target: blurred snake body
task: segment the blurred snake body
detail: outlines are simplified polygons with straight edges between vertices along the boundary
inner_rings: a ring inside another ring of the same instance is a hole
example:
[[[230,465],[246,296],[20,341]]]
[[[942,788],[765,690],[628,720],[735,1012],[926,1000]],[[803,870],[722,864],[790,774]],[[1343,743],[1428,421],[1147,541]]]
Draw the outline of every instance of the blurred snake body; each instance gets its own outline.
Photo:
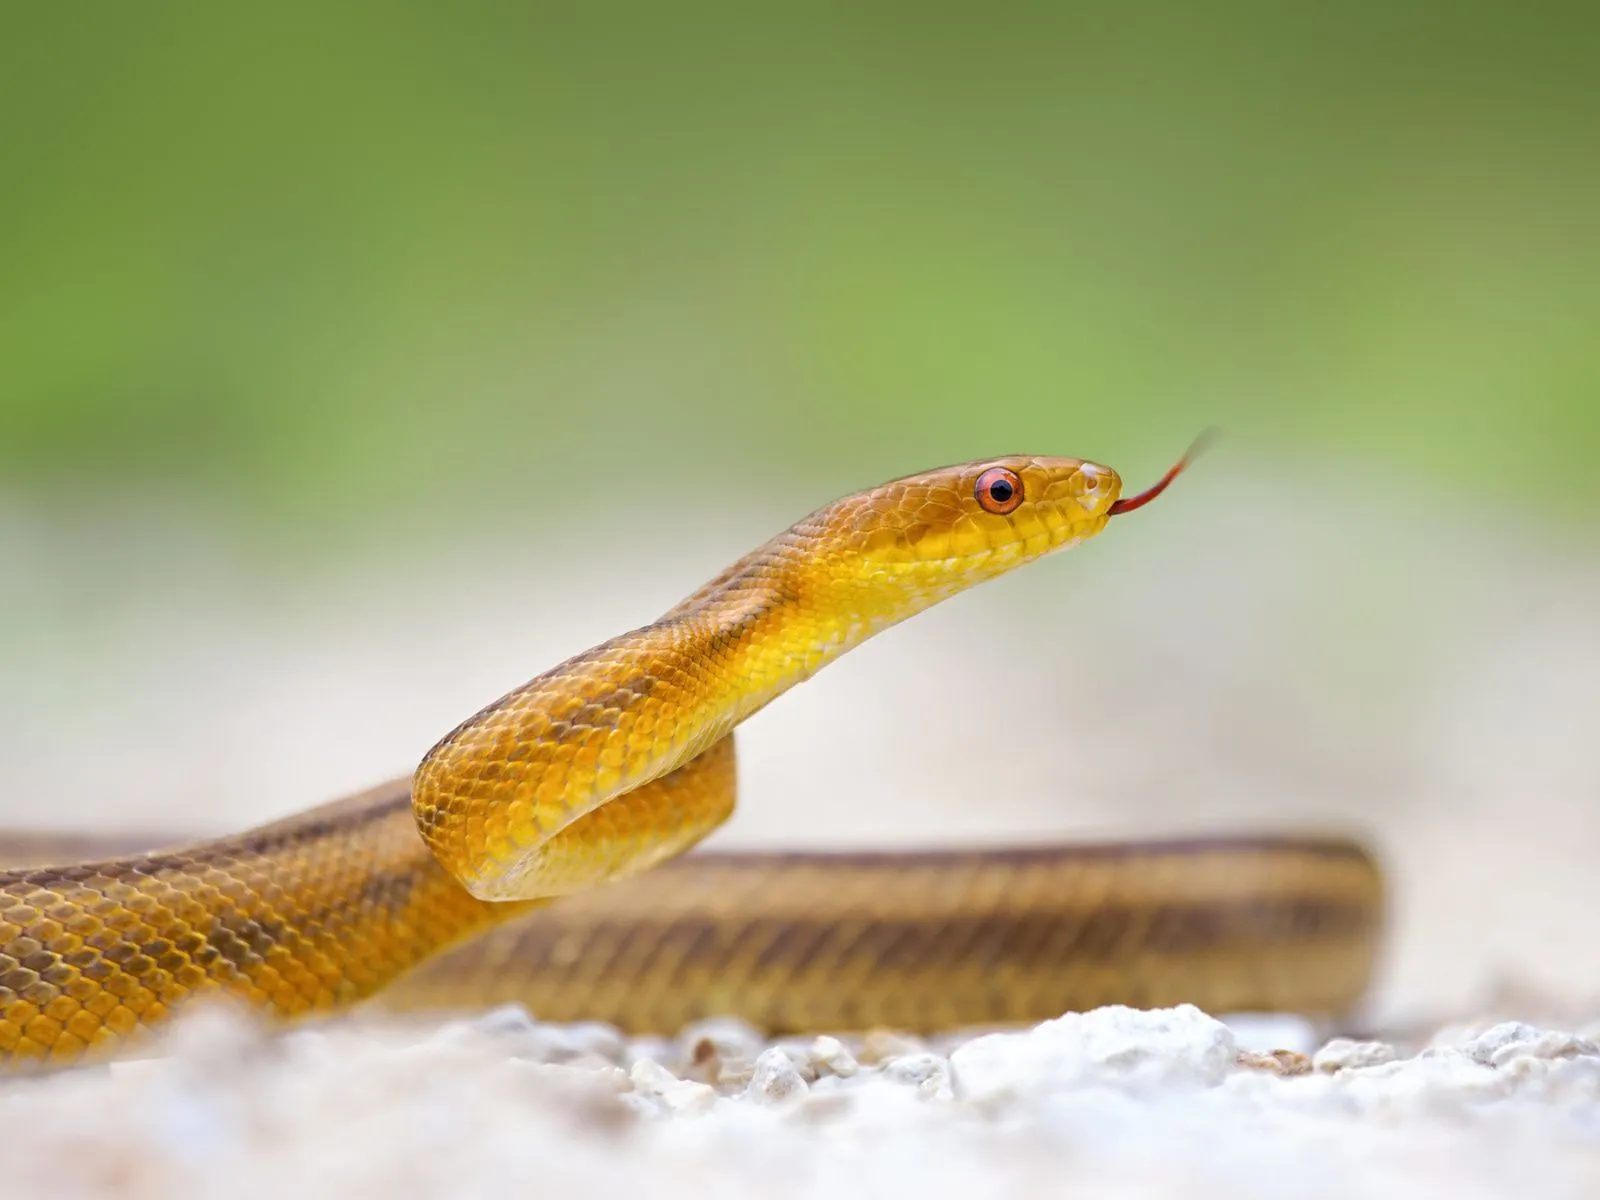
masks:
[[[609,1020],[630,1031],[670,1032],[699,1017],[734,1014],[774,1032],[892,1027],[917,1031],[1037,1020],[1110,1002],[1339,1014],[1359,1000],[1371,975],[1382,915],[1382,878],[1366,851],[1346,839],[1255,836],[1181,841],[871,854],[722,854],[688,851],[732,813],[735,797],[734,726],[875,633],[967,588],[1100,533],[1110,518],[1158,495],[1184,463],[1142,496],[1124,499],[1114,470],[1072,458],[1011,457],[963,464],[894,481],[828,505],[742,558],[653,623],[612,639],[542,674],[465,721],[429,751],[412,777],[234,836],[152,853],[0,871],[0,1060],[13,1067],[108,1056],[132,1046],[195,998],[230,996],[275,1019],[336,1012],[365,1001],[391,1010],[467,1008],[518,1000],[543,1020]],[[73,843],[15,839],[0,848],[14,862],[62,861]]]

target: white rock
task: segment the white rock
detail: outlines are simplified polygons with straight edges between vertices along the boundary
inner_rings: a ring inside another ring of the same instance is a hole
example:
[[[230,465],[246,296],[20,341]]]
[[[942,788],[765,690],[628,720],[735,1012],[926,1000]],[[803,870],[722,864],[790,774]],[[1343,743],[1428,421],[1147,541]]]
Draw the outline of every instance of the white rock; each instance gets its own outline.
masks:
[[[696,1115],[710,1111],[716,1103],[716,1091],[708,1085],[697,1081],[679,1079],[663,1065],[649,1059],[640,1059],[633,1064],[627,1075],[637,1095],[668,1113],[676,1115]]]
[[[950,1060],[956,1088],[968,1099],[980,1102],[1011,1097],[1027,1098],[1081,1086],[1104,1084],[1134,1088],[1179,1084],[1214,1086],[1233,1068],[1239,1049],[1228,1027],[1189,1005],[1169,1009],[1145,1011],[1118,1006],[1063,1016],[1024,1033],[985,1035],[956,1050]]]
[[[1313,1069],[1318,1072],[1327,1073],[1376,1066],[1394,1061],[1400,1056],[1395,1047],[1386,1043],[1374,1041],[1358,1041],[1342,1038],[1332,1040],[1317,1051],[1313,1057]]]
[[[812,1041],[809,1048],[809,1058],[818,1077],[826,1074],[843,1078],[854,1076],[859,1069],[857,1061],[839,1039],[829,1036],[819,1036]]]
[[[819,1064],[815,1061],[811,1051],[812,1039],[794,1038],[785,1038],[772,1042],[769,1048],[778,1050],[787,1055],[791,1063],[807,1084],[814,1083],[819,1076]]]
[[[1514,1089],[1515,1082],[1456,1049],[1432,1049],[1413,1059],[1398,1060],[1360,1070],[1339,1072],[1329,1078],[1341,1094],[1355,1103],[1358,1108],[1379,1109],[1391,1112],[1458,1112],[1464,1107],[1502,1098]]]
[[[889,1060],[883,1065],[883,1076],[891,1081],[915,1086],[920,1096],[931,1099],[950,1100],[954,1095],[951,1067],[947,1059],[935,1054],[925,1052],[903,1056]]]
[[[787,1053],[777,1048],[768,1048],[757,1057],[753,1074],[744,1094],[749,1100],[764,1104],[784,1103],[801,1097],[807,1092],[807,1084]]]
[[[629,1070],[629,1077],[635,1089],[641,1094],[652,1097],[658,1097],[682,1081],[663,1065],[651,1059],[641,1059],[634,1062]]]
[[[1476,1062],[1498,1067],[1516,1058],[1550,1059],[1600,1056],[1600,1048],[1593,1043],[1572,1033],[1544,1030],[1518,1022],[1507,1022],[1495,1026],[1479,1035],[1460,1044],[1458,1049]]]

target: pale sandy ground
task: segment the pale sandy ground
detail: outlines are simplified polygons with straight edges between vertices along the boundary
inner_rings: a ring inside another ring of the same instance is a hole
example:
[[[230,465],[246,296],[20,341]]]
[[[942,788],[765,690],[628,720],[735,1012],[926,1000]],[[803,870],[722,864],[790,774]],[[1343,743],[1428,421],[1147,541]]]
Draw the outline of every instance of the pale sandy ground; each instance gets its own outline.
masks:
[[[1369,1016],[1380,1028],[1500,1015],[1578,1031],[1600,1016],[1600,872],[1600,548],[1535,534],[1513,484],[1468,506],[1395,493],[1379,474],[1313,464],[1278,476],[1196,472],[1179,502],[1069,556],[964,597],[880,638],[752,721],[742,734],[742,811],[718,839],[727,844],[869,845],[1138,835],[1245,826],[1350,828],[1370,835],[1393,876],[1393,937]],[[1512,1058],[1580,1064],[1550,1083],[1543,1068],[1471,1063],[1500,1082],[1443,1078],[1472,1055],[1413,1060],[1354,1098],[1336,1076],[1268,1080],[1240,1071],[1186,1089],[1058,1073],[1010,1107],[917,1101],[870,1088],[826,1119],[725,1096],[713,1112],[612,1121],[604,1104],[586,1127],[496,1051],[374,1048],[351,1035],[304,1042],[289,1058],[205,1043],[174,1066],[6,1088],[0,1160],[41,1164],[45,1146],[118,1166],[81,1183],[85,1194],[210,1194],[223,1168],[248,1167],[257,1187],[317,1184],[319,1194],[441,1194],[437,1139],[482,1149],[460,1196],[555,1179],[554,1194],[748,1194],[966,1193],[1076,1185],[1096,1195],[1190,1194],[1278,1195],[1591,1194],[1600,1157],[1600,1102],[1588,1048]],[[591,553],[598,531],[423,554],[420,569],[390,551],[306,575],[230,558],[198,532],[151,534],[138,512],[88,523],[0,506],[0,616],[8,630],[0,692],[3,823],[227,830],[405,770],[441,731],[530,672],[653,614],[796,513],[790,508],[706,515],[636,513],[629,570]],[[178,1123],[143,1166],[133,1129],[150,1120]],[[1188,1051],[1157,1039],[1140,1052],[1177,1063]]]

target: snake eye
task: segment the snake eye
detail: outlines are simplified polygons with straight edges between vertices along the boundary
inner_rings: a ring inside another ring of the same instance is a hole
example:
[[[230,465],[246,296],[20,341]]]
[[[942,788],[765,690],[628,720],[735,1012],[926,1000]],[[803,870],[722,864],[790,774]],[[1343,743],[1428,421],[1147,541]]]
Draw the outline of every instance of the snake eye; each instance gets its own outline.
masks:
[[[1008,514],[1019,506],[1023,498],[1023,488],[1021,479],[1015,472],[1003,467],[994,467],[982,472],[975,485],[975,499],[985,511],[1000,515]]]

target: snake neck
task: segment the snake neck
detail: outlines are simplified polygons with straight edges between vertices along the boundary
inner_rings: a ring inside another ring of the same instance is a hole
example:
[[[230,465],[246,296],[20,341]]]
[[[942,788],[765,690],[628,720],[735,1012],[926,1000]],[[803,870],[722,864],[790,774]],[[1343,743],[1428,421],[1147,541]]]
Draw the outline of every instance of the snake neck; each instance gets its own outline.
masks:
[[[478,896],[492,900],[548,895],[544,848],[603,804],[683,769],[725,738],[736,725],[873,634],[942,598],[944,590],[890,572],[862,573],[860,555],[818,553],[799,526],[748,555],[653,623],[607,641],[534,678],[469,719],[433,748],[416,771],[413,810],[424,839],[446,868]]]
[[[869,638],[971,585],[967,579],[936,580],[907,563],[899,572],[887,566],[864,572],[858,555],[821,555],[803,523],[743,558],[667,612],[650,629],[687,638],[686,650],[701,655],[727,655],[738,688],[714,703],[726,709],[729,729]]]

